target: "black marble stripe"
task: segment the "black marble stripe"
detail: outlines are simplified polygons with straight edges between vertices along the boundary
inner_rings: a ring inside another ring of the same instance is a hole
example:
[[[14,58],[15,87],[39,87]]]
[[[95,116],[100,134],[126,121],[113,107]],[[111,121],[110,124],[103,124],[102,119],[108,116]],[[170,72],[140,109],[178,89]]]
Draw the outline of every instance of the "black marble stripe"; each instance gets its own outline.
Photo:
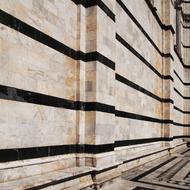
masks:
[[[190,26],[184,25],[184,23],[182,21],[180,22],[182,27],[185,29],[190,29]]]
[[[138,186],[136,187],[131,190],[155,190],[153,189],[140,186]]]
[[[182,136],[166,137],[147,138],[143,139],[132,139],[115,141],[114,143],[106,144],[95,145],[85,144],[72,144],[52,146],[40,147],[21,148],[7,149],[0,149],[0,162],[4,162],[22,160],[38,158],[53,156],[60,155],[76,153],[84,153],[97,154],[101,153],[114,151],[114,148],[125,146],[137,145],[141,144],[166,141],[171,141],[175,139],[184,138],[190,138],[190,136],[180,135]],[[102,171],[97,171],[96,174],[101,172]],[[129,160],[125,161],[129,163]],[[144,154],[143,157],[145,156]],[[134,158],[137,159],[139,158]]]
[[[178,94],[184,99],[190,99],[190,97],[184,96],[180,93],[182,92],[178,92],[180,91],[178,90],[174,87],[174,91]]]
[[[181,45],[185,48],[190,48],[190,46],[184,45],[185,44]]]
[[[173,125],[183,127],[190,127],[190,124],[184,124],[173,121]]]
[[[175,106],[174,105],[174,109],[184,114],[190,114],[190,111],[184,111],[179,108]]]
[[[69,109],[74,110],[93,111],[99,111],[109,113],[115,114],[115,107],[113,106],[97,102],[87,102],[75,101],[61,98],[53,96],[43,94],[30,91],[28,91],[12,87],[11,87],[0,85],[0,99],[12,100],[15,101],[29,103],[37,104],[42,105],[55,107]]]
[[[185,13],[183,9],[181,7],[180,11],[181,9],[181,14],[183,21],[188,23],[190,20],[190,14],[189,13]]]
[[[137,57],[149,68],[158,76],[162,79],[169,79],[173,81],[173,78],[169,75],[163,75],[158,72],[143,56],[139,53],[129,44],[118,34],[116,32],[116,39],[125,47]]]
[[[188,152],[190,151],[190,149],[188,149],[184,151],[181,153],[183,155]]]
[[[169,30],[173,33],[171,34],[175,34],[175,31],[172,25],[167,25],[163,24],[161,20],[156,11],[157,11],[156,7],[153,7],[153,6],[150,0],[145,0],[145,1],[147,5],[151,11],[154,17],[161,28],[166,31]]]
[[[56,97],[42,94],[34,92],[28,91],[23,90],[11,87],[0,85],[0,99],[3,99],[16,101],[36,104],[49,106],[62,108],[74,110],[91,111],[97,111],[114,114],[114,112],[117,117],[122,117],[140,120],[153,122],[160,123],[172,123],[172,121],[170,120],[163,120],[146,116],[136,114],[118,110],[115,110],[115,106],[105,104],[97,102],[88,102],[74,101]]]
[[[169,57],[173,60],[174,60],[173,56],[169,53],[166,54],[161,52],[157,45],[154,42],[148,34],[137,20],[128,9],[122,1],[123,0],[116,0],[117,2],[122,8],[125,12],[131,19],[136,25],[139,29],[145,36],[152,45],[160,55],[160,56],[165,57]]]
[[[115,106],[105,104],[98,102],[83,102],[77,101],[76,104],[77,104],[76,106],[76,110],[91,111],[98,111],[108,113],[114,114],[115,112]]]
[[[190,85],[190,83],[183,82],[183,81],[176,71],[174,70],[175,75],[176,75],[183,85]]]
[[[79,5],[80,4],[86,8],[94,6],[96,6],[96,5],[102,9],[108,17],[110,17],[115,23],[115,15],[102,0],[89,0],[91,1],[87,0],[71,0],[77,5]]]
[[[81,60],[86,62],[93,61],[98,61],[110,68],[114,70],[115,70],[115,63],[105,56],[98,52],[92,52],[86,53],[79,51],[77,51],[67,46],[53,38],[35,28],[29,25],[13,16],[7,13],[2,10],[0,10],[0,23],[5,25],[39,42],[59,52],[76,60]]]
[[[0,98],[3,99],[16,101],[30,103],[43,105],[48,106],[58,107],[63,108],[75,110],[77,109],[77,103],[74,101],[56,97],[38,93],[24,90],[12,87],[4,86],[5,85],[0,85]]]
[[[157,137],[155,138],[151,138],[137,139],[123,140],[115,141],[115,147],[129,146],[133,145],[144,144],[156,142],[165,141],[172,141],[173,139],[174,138],[166,137]]]
[[[92,176],[94,176],[104,172],[112,170],[117,168],[118,166],[119,165],[115,165],[101,170],[96,170],[92,171]]]
[[[106,152],[114,151],[114,145],[113,143],[111,144],[107,144],[93,145],[86,144],[84,147],[84,151],[81,153],[85,152],[83,153],[87,153],[96,154]]]
[[[115,111],[115,115],[116,117],[120,117],[132,119],[151,122],[162,124],[171,124],[182,127],[190,127],[190,124],[184,124],[176,122],[172,121],[174,120],[164,119],[160,119],[147,116],[137,114],[124,111],[116,110]]]
[[[171,103],[173,104],[173,100],[171,99],[164,99],[159,97],[151,92],[136,84],[131,81],[130,81],[126,78],[125,78],[122,76],[116,73],[116,77],[115,75],[116,80],[117,80],[131,87],[131,88],[135,88],[134,89],[143,93],[154,99],[160,101],[158,102]]]
[[[45,157],[49,156],[53,156],[57,155],[66,154],[76,153],[76,145],[62,145],[62,146],[36,147],[27,148],[3,149],[0,150],[0,162],[3,162],[21,160],[28,159]]]
[[[173,139],[186,138],[190,138],[190,135],[182,135],[178,136],[173,136]]]
[[[124,111],[116,110],[115,109],[115,113],[116,117],[120,117],[132,119],[151,122],[162,124],[172,124],[173,122],[172,120],[168,120],[164,119],[166,120],[151,117],[137,114]]]
[[[190,29],[190,26],[187,26],[183,25],[183,28],[188,29]]]
[[[107,152],[114,151],[114,143],[110,144],[102,144],[98,145],[82,144],[59,145],[55,146],[37,147],[24,148],[6,149],[0,149],[0,162],[14,161],[18,160],[22,160],[36,158],[46,157],[60,155],[76,153],[84,153],[97,154]]]
[[[185,138],[190,138],[190,136],[186,135],[181,135],[181,136],[165,137],[159,137],[151,138],[135,139],[121,140],[115,141],[114,147],[130,146],[135,145],[144,144],[158,142],[169,141],[173,141],[174,139]]]
[[[190,1],[184,0],[181,2],[184,3],[190,3]]]

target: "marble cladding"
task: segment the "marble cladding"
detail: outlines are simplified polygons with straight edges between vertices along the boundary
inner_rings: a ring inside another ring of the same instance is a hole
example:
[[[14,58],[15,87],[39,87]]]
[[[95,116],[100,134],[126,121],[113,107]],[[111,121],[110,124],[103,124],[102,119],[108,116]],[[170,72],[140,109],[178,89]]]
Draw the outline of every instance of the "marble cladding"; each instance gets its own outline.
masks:
[[[0,113],[0,123],[1,121],[0,130],[0,139],[1,137],[0,149],[21,148],[32,147],[51,146],[55,145],[72,144],[76,144],[76,111],[65,109],[38,105],[13,101],[4,100],[0,100],[0,104],[1,108]]]
[[[0,183],[14,180],[18,180],[23,178],[38,175],[42,175],[46,173],[54,171],[63,169],[68,168],[74,167],[76,164],[76,160],[75,155],[72,155],[68,156],[62,157],[62,159],[58,158],[57,159],[53,161],[49,160],[44,163],[43,164],[43,159],[42,159],[40,164],[35,164],[31,161],[29,162],[30,164],[28,165],[18,167],[19,163],[17,161],[17,167],[1,169],[0,172]],[[31,164],[32,162],[33,164]]]
[[[43,0],[35,1],[37,0],[25,0],[27,1],[19,0],[9,0],[5,2],[4,0],[0,2],[0,8],[19,19],[24,21],[30,25],[47,34],[57,40],[75,49],[76,49],[77,26],[77,7],[72,1],[68,0],[61,0],[50,1],[48,0],[47,2]],[[67,16],[65,16],[65,12],[67,12]],[[68,10],[73,10],[71,11],[68,12]]]
[[[162,104],[157,100],[153,99],[153,98],[146,95],[130,87],[129,87],[122,83],[118,81],[116,81],[117,90],[116,97],[119,101],[120,100],[122,101],[120,102],[118,101],[116,103],[116,108],[117,110],[121,110],[133,113],[137,113],[137,114],[144,115],[152,117],[161,118],[161,108]],[[151,102],[151,104],[149,106],[149,110],[145,110],[145,109],[147,102]],[[140,102],[138,106],[139,107],[134,107],[135,102]],[[126,102],[124,105],[122,102],[125,102],[126,100]],[[142,110],[144,110],[144,113],[142,114]]]
[[[1,24],[1,31],[0,35],[1,43],[1,52],[0,57],[1,61],[0,66],[3,69],[0,69],[0,84],[17,88],[49,95],[67,99],[76,100],[76,61],[40,43],[33,40],[28,37]]]
[[[159,48],[161,51],[162,49],[162,42],[161,37],[162,39],[162,30],[157,22],[154,17],[152,13],[149,9],[146,3],[142,1],[139,1],[139,3],[134,2],[136,1],[130,0],[123,0],[123,1],[129,10],[135,17],[138,22],[142,25],[144,29]],[[157,7],[162,6],[161,2],[155,1],[155,6]],[[140,10],[144,13],[142,14],[138,14],[137,15],[136,10]],[[155,31],[157,32],[154,32]]]
[[[169,138],[175,136],[190,135],[190,129],[169,123],[162,124],[162,119],[190,125],[189,113],[185,114],[174,108],[174,106],[184,111],[190,112],[190,99],[185,99],[178,94],[174,88],[178,90],[183,96],[190,97],[190,86],[182,83],[190,83],[190,69],[183,66],[174,49],[175,41],[175,35],[171,31],[162,29],[149,8],[144,1],[122,0],[133,18],[128,15],[116,0],[102,0],[105,6],[111,10],[115,16],[115,23],[108,15],[109,13],[99,6],[94,6],[86,8],[82,5],[77,5],[70,0],[1,0],[0,5],[1,9],[76,51],[89,52],[97,52],[105,57],[88,61],[74,59],[55,50],[1,23],[0,28],[0,85],[8,86],[20,89],[39,93],[72,101],[93,102],[100,102],[103,110],[112,107],[113,111],[92,110],[88,111],[60,108],[31,103],[0,99],[0,149],[14,149],[19,148],[82,144],[93,145],[104,145],[109,144],[113,145],[117,141],[123,141],[164,137]],[[68,158],[58,159],[46,164],[36,163],[32,165],[28,164],[22,167],[15,168],[13,174],[10,174],[11,170],[9,167],[0,171],[0,182],[14,180],[34,175],[42,175],[47,172],[78,166],[89,166],[98,169],[109,167],[121,162],[150,153],[182,144],[182,139],[176,139],[175,143],[165,142],[142,143],[138,145],[114,147],[112,151],[96,154],[76,154]],[[156,13],[162,22],[175,28],[174,8],[171,2],[155,0]],[[166,155],[168,151],[154,154],[147,158],[139,159],[133,162],[123,165],[123,170],[131,168],[156,158]],[[183,50],[183,60],[185,65],[190,65],[189,50]],[[189,46],[189,31],[183,29],[183,43]],[[116,78],[118,74],[133,84],[133,87],[124,83]],[[128,43],[129,47],[122,45],[116,38],[116,33]],[[127,117],[118,116],[114,110],[128,113]],[[105,65],[111,61],[115,64],[115,69]],[[173,58],[162,56],[162,53],[170,53]],[[165,102],[161,99],[173,100],[174,103]],[[128,117],[130,113],[137,115],[132,118]],[[161,76],[168,76],[174,79],[165,79]],[[138,119],[139,114],[146,119]],[[161,122],[150,121],[155,118]],[[104,173],[98,176],[104,179]],[[135,19],[141,27],[134,23]],[[156,95],[160,100],[155,99]],[[137,52],[135,56],[134,50]]]

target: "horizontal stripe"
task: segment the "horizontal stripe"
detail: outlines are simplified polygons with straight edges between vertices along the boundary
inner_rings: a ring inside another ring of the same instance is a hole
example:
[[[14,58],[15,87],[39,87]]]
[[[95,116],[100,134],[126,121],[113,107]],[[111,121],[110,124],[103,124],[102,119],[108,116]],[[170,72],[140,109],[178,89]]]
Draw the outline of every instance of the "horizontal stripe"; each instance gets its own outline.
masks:
[[[169,75],[163,75],[158,72],[143,56],[139,53],[128,43],[117,33],[116,34],[116,39],[126,48],[132,53],[140,60],[149,68],[158,76],[162,79],[169,79],[173,81],[173,78]]]
[[[84,153],[97,154],[107,152],[114,151],[114,145],[113,143],[111,144],[89,145],[90,144],[81,144],[61,145],[56,146],[38,147],[25,148],[5,149],[0,149],[0,162],[14,161],[19,160],[31,159],[36,158],[46,157],[60,155],[76,153]]]
[[[160,55],[160,56],[165,57],[169,57],[173,60],[174,60],[173,56],[169,53],[166,54],[161,52],[157,45],[156,45],[148,34],[137,20],[132,14],[121,0],[116,0],[117,2],[125,12],[131,19],[136,25],[139,29],[145,36],[151,44],[157,51]]]
[[[150,138],[138,139],[124,140],[116,141],[115,143],[115,147],[129,146],[133,145],[144,144],[156,142],[161,141],[170,141],[174,139],[167,137],[157,137],[155,138]]]
[[[190,135],[182,135],[180,136],[176,136],[172,137],[173,139],[186,138],[190,138]]]
[[[174,105],[174,109],[184,114],[190,114],[190,111],[184,111],[179,108],[175,106]]]
[[[190,127],[190,124],[183,124],[173,121],[173,125],[177,126],[186,127]]]
[[[125,78],[122,76],[116,73],[116,80],[117,80],[131,87],[132,88],[133,88],[138,91],[139,91],[152,98],[159,101],[160,102],[169,103],[173,103],[173,100],[171,99],[164,99],[159,97],[151,92],[136,84],[131,81],[130,81],[126,78]]]
[[[78,149],[78,153],[87,153],[96,154],[106,152],[114,151],[114,144],[104,144],[96,145],[92,145],[86,144],[88,145],[84,145],[84,150],[82,151]]]
[[[182,17],[185,22],[189,22],[190,20],[190,14],[184,13],[183,10],[183,8],[181,12]]]
[[[184,114],[190,114],[190,111],[184,111],[181,109],[175,106],[174,105],[174,109]]]
[[[53,96],[43,94],[30,91],[28,91],[12,87],[11,87],[0,85],[0,99],[12,100],[15,101],[29,103],[37,104],[42,105],[55,107],[69,109],[74,110],[93,111],[100,111],[110,113],[115,113],[115,107],[110,105],[102,104],[104,103],[92,102],[88,102],[74,101],[66,99],[60,98]]]
[[[0,162],[14,161],[19,160],[30,159],[35,158],[39,158],[43,157],[59,155],[66,154],[76,153],[76,145],[62,145],[62,146],[36,147],[26,148],[8,149],[1,149],[0,152]]]
[[[183,47],[186,48],[190,48],[190,46],[188,46],[183,44]]]
[[[77,51],[67,46],[51,37],[35,28],[29,25],[13,16],[1,10],[0,11],[0,23],[5,25],[31,38],[36,41],[41,43],[65,55],[76,60],[81,60],[86,62],[93,61],[98,61],[110,68],[114,70],[115,70],[115,63],[108,58],[102,55],[101,53],[97,52],[93,52],[85,53],[81,51]]]
[[[102,0],[89,0],[91,1],[87,0],[72,0],[75,4],[79,5],[80,4],[86,8],[88,8],[96,5],[104,11],[108,17],[110,17],[115,23],[115,15],[107,6]]]
[[[181,14],[183,21],[188,23],[190,20],[190,14],[189,13],[185,13],[183,8],[181,7],[179,7],[181,11]]]
[[[137,114],[124,111],[116,110],[115,111],[115,115],[118,117],[128,118],[138,120],[151,122],[163,124],[171,124],[174,122],[171,120],[165,120],[151,117]]]
[[[155,190],[150,188],[140,186],[137,186],[131,190]]]
[[[179,92],[174,86],[174,91],[178,94],[184,99],[190,99],[190,97],[183,96],[181,93],[182,92]]]
[[[189,45],[185,45],[182,41],[181,43],[184,49],[185,48],[190,48],[190,46]]]
[[[190,1],[186,0],[182,0],[182,3],[190,3]]]
[[[40,147],[21,148],[9,149],[0,149],[0,162],[4,162],[21,160],[39,158],[68,154],[77,153],[82,153],[97,154],[101,153],[114,151],[114,148],[125,146],[137,145],[141,144],[145,144],[149,143],[167,141],[171,141],[175,139],[184,138],[190,138],[190,136],[176,136],[172,137],[158,137],[154,138],[136,139],[120,140],[113,142],[115,143],[107,144],[94,145],[84,144],[76,144],[52,146]]]
[[[190,29],[190,26],[183,25],[185,24],[182,22],[180,22],[182,27],[186,29]]]
[[[1,85],[0,86],[0,98],[3,99],[16,101],[30,103],[43,105],[48,106],[58,107],[63,108],[75,110],[77,107],[77,103],[76,105],[75,101],[65,99],[52,96],[38,93],[24,90],[12,87]]]
[[[167,25],[163,24],[160,18],[156,12],[157,12],[157,10],[155,6],[154,8],[150,0],[145,0],[145,1],[147,5],[151,11],[154,17],[161,28],[166,31],[169,30],[173,33],[171,34],[175,34],[175,31],[172,25]]]
[[[109,105],[97,102],[86,102],[74,101],[56,97],[51,96],[24,90],[19,89],[11,87],[8,87],[0,85],[0,97],[1,99],[12,100],[22,102],[37,104],[56,107],[74,110],[93,111],[98,111],[115,114],[116,116],[121,117],[130,118],[140,120],[149,121],[159,123],[171,123],[171,121],[169,120],[163,120],[140,115],[132,113],[117,110],[116,111],[114,106]]]
[[[190,136],[184,135],[180,135],[182,136],[165,137],[159,137],[151,138],[135,139],[123,140],[115,141],[115,147],[129,146],[143,144],[158,142],[167,141],[173,141],[174,139],[185,138],[190,138]]]
[[[119,164],[113,166],[100,170],[96,170],[92,171],[92,176],[94,176],[104,172],[112,170],[117,168]]]
[[[172,124],[177,126],[186,127],[190,127],[190,124],[184,124],[175,122],[171,120],[165,119],[161,119],[155,118],[148,116],[132,113],[124,111],[116,110],[115,111],[115,116],[118,117],[127,118],[136,120],[145,121],[156,123],[163,124]]]
[[[175,75],[176,75],[183,85],[190,85],[190,83],[183,82],[183,81],[176,71],[174,70]]]
[[[42,94],[34,92],[28,91],[23,90],[11,87],[0,85],[0,99],[12,100],[15,101],[29,103],[37,104],[42,105],[55,107],[69,109],[73,110],[92,111],[97,111],[114,114],[118,117],[122,117],[134,119],[139,120],[154,122],[162,124],[163,123],[168,123],[172,124],[172,120],[164,120],[150,117],[136,114],[118,110],[115,110],[115,106],[105,104],[97,102],[88,102],[74,101],[56,97]]]
[[[188,29],[190,29],[190,26],[187,26],[183,25],[183,28]]]

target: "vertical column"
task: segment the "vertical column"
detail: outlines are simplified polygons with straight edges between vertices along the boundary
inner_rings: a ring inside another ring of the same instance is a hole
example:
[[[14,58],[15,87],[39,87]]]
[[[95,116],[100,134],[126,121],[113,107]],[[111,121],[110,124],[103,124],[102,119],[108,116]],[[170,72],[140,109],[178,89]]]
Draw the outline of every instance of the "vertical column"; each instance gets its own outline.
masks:
[[[76,46],[78,51],[82,51],[85,52],[86,48],[86,11],[84,7],[82,5],[78,5],[77,8],[77,37]],[[76,94],[76,99],[79,101],[85,101],[86,91],[85,92],[86,69],[86,65],[84,61],[78,60],[77,63],[77,77],[76,75],[77,80],[77,84],[76,89],[77,87]],[[77,111],[76,112],[76,140],[80,151],[83,152],[84,152],[85,146],[84,148],[85,140],[85,120],[86,112],[79,110]],[[85,166],[85,159],[81,156],[80,155],[76,157],[76,165],[79,166]]]
[[[169,99],[173,100],[173,75],[173,62],[174,60],[170,57],[163,57],[163,75],[171,76],[172,78],[170,79],[164,79],[163,82],[163,90],[162,88],[163,93],[163,97]],[[163,103],[163,119],[167,119],[167,120],[171,121],[170,123],[166,124],[166,123],[162,125],[162,137],[167,138],[172,138],[173,136],[173,131],[172,133],[173,128],[173,124],[171,122],[173,121],[173,103],[171,102],[169,103]],[[170,29],[166,31],[163,31],[163,52],[168,54],[172,54],[170,53],[173,52],[174,43],[173,40],[173,35]],[[172,25],[171,21],[172,19],[172,5],[171,1],[163,1],[163,22],[167,25]],[[173,147],[172,142],[164,142],[163,145]]]
[[[115,23],[114,18],[109,15],[111,13],[113,17],[115,6],[115,1],[103,1],[97,6],[90,7],[86,9],[86,52],[96,52],[97,61],[90,62],[86,63],[86,77],[85,81],[86,99],[87,102],[96,102],[96,111],[86,112],[85,119],[85,131],[86,157],[85,159],[86,165],[95,167],[97,171],[94,177],[95,184],[101,183],[103,179],[110,179],[119,175],[118,169],[113,169],[113,166],[116,165],[114,149],[115,135],[115,127],[117,127],[115,123],[115,53]],[[100,172],[106,168],[106,172]],[[104,9],[105,5],[108,9]],[[93,151],[93,155],[87,153],[92,153]]]
[[[176,1],[175,5],[176,11],[176,47],[178,52],[180,56],[182,56],[181,51],[181,21],[180,23],[181,17],[181,7],[179,1]]]

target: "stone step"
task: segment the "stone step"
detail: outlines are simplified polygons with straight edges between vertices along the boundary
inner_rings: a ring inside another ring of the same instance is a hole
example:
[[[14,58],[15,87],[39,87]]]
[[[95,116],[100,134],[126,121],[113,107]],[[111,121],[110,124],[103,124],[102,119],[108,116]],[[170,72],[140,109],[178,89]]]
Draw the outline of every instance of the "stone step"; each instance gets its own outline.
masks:
[[[57,190],[71,187],[76,186],[83,188],[85,187],[93,184],[90,172],[94,169],[91,167],[73,167],[67,169],[50,172],[42,175],[37,175],[12,181],[1,183],[0,184],[0,189],[3,190],[31,190],[34,188],[35,190],[40,189],[52,189],[52,187]]]

